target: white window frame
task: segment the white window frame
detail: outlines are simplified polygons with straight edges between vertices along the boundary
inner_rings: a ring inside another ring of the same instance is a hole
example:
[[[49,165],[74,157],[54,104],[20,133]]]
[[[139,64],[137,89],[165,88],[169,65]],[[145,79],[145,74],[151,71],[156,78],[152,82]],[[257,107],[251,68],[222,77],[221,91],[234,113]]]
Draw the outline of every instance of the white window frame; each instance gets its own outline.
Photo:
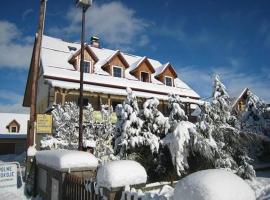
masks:
[[[114,68],[118,68],[121,69],[121,77],[116,77],[118,78],[122,78],[123,76],[123,68],[119,66],[113,65],[112,68],[112,76],[115,77],[117,76],[114,76]]]
[[[164,76],[164,83],[166,86],[173,87],[174,85],[173,78],[169,76]],[[167,85],[166,82],[167,84],[166,79],[167,78],[171,79],[171,81],[172,85]]]
[[[89,73],[92,73],[92,61],[90,60],[84,60],[84,62],[86,62],[90,63],[89,66]],[[78,68],[79,70],[77,71],[80,71],[80,65],[81,59],[78,59],[79,63],[78,61]],[[88,72],[83,72],[86,73]]]
[[[145,81],[142,81],[142,73],[147,73],[148,74],[148,78],[149,82],[148,80],[149,84],[151,81],[150,77],[150,73],[145,71],[140,71],[140,81],[143,82]]]

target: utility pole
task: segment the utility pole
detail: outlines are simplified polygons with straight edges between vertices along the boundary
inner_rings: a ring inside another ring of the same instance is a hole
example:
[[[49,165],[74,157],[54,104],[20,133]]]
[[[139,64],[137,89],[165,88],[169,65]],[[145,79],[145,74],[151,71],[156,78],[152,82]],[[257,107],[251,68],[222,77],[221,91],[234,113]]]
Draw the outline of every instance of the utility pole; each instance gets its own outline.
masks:
[[[27,148],[34,145],[35,124],[36,120],[36,104],[38,75],[39,75],[40,57],[42,38],[42,37],[44,30],[45,13],[46,7],[46,1],[48,0],[40,0],[40,9],[38,27],[37,32],[35,36],[34,50],[33,55],[33,62],[31,63],[32,71],[31,93],[30,117],[30,125],[27,137]]]

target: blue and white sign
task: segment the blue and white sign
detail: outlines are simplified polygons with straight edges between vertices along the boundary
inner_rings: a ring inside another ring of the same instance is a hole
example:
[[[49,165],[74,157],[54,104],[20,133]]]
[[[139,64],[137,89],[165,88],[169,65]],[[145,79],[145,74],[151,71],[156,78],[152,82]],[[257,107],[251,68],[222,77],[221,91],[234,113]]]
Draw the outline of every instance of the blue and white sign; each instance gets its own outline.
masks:
[[[4,164],[0,163],[0,190],[7,189],[17,189],[17,166],[14,162],[14,164],[8,164],[10,163]]]

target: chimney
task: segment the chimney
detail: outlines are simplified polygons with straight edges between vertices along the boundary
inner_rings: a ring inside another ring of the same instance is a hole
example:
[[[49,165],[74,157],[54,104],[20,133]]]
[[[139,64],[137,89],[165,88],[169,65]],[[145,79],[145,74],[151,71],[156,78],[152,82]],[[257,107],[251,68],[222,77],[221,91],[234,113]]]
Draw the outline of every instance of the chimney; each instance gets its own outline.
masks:
[[[100,48],[100,45],[99,38],[95,36],[92,36],[90,42],[91,46],[93,47]]]

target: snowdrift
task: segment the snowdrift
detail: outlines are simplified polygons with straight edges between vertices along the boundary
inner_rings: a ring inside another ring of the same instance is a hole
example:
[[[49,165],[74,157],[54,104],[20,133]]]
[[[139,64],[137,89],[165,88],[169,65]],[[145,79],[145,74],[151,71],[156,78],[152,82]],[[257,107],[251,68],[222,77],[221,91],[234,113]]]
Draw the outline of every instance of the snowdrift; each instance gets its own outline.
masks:
[[[246,182],[236,175],[232,173],[222,169],[212,169],[208,170],[205,170],[194,173],[184,178],[178,182],[175,188],[174,193],[174,200],[255,200],[255,193]]]

